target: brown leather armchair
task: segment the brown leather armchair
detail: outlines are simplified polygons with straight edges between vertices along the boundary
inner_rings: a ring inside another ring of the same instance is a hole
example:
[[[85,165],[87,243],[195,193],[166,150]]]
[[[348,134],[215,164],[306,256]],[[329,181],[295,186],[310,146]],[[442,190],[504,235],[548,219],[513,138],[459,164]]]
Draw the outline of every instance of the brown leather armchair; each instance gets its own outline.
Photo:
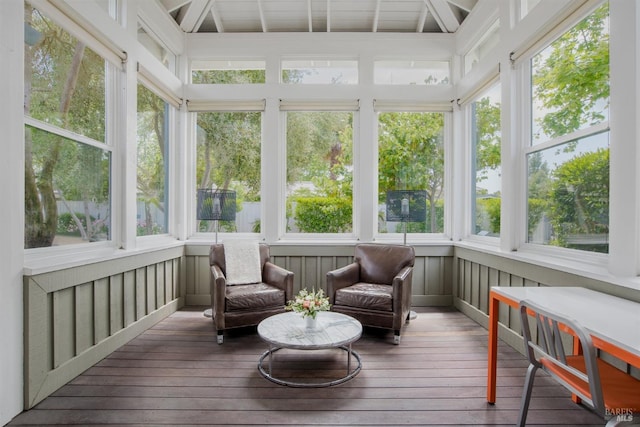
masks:
[[[293,298],[293,273],[270,262],[269,245],[261,243],[259,247],[260,261],[262,268],[262,282],[241,285],[227,285],[226,279],[224,244],[215,244],[211,246],[209,259],[210,263],[210,289],[212,301],[212,316],[217,335],[217,344],[223,344],[223,330],[232,328],[257,325],[261,321],[269,316],[283,312],[287,301]]]
[[[412,275],[415,258],[415,250],[409,246],[374,244],[360,244],[355,247],[354,262],[344,267],[327,273],[327,291],[333,311],[349,315],[359,320],[363,325],[394,330],[394,344],[399,344],[401,329],[404,323],[408,323],[411,303]]]

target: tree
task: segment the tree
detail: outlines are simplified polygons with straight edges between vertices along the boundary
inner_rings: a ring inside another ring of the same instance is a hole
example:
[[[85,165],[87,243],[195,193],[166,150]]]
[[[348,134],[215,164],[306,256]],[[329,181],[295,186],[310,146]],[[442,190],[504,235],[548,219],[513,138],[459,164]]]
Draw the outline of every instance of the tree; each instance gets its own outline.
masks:
[[[441,231],[437,219],[437,202],[442,197],[444,182],[444,147],[443,140],[444,118],[443,114],[435,113],[419,113],[395,112],[379,114],[379,201],[383,203],[387,191],[394,190],[427,190],[429,232],[436,232]]]
[[[474,111],[476,135],[475,139],[476,143],[475,149],[476,153],[476,179],[479,181],[485,180],[488,169],[497,169],[501,164],[501,103],[492,103],[490,97],[484,97],[474,103]]]
[[[541,130],[534,135],[534,141],[561,137],[597,124],[607,119],[609,104],[609,64],[608,3],[605,3],[581,22],[568,31],[543,52],[534,58],[532,75],[533,97],[540,103],[535,107],[545,113],[535,121]],[[556,147],[556,158],[561,164],[551,173],[540,152],[529,154],[529,233],[546,212],[548,221],[553,225],[554,240],[549,243],[566,247],[570,246],[569,237],[579,234],[608,234],[609,172],[608,147],[586,152],[582,141],[588,139],[595,140],[596,136],[592,135],[588,138],[576,139]],[[597,245],[593,247],[580,247],[588,250],[607,251],[606,245]],[[564,155],[578,152],[574,157],[565,161]]]
[[[166,231],[164,224],[160,225],[155,224],[152,215],[152,206],[164,213],[165,195],[165,149],[166,137],[165,132],[166,102],[142,85],[138,85],[137,98],[137,183],[138,199],[144,203],[144,211],[145,219],[142,225],[138,230],[138,235],[151,235]]]
[[[297,189],[290,195],[291,202],[295,202],[295,213],[288,209],[289,214],[293,213],[296,224],[301,232],[349,232],[352,228],[352,176],[353,114],[349,112],[308,112],[288,112],[287,117],[287,181],[290,186],[308,181],[313,185],[309,188],[302,187]]]
[[[86,48],[83,43],[73,38],[30,6],[25,3],[25,24],[35,29],[41,35],[34,45],[25,44],[25,114],[54,126],[70,130],[98,141],[104,141],[104,60]],[[72,212],[84,238],[89,239],[94,232],[88,212],[88,200],[102,201],[109,195],[104,193],[104,179],[98,178],[103,173],[105,160],[99,150],[81,146],[53,133],[27,127],[25,134],[25,248],[52,246],[58,225],[57,199],[64,200],[64,194],[79,194],[85,203],[84,223]],[[101,161],[96,171],[78,167],[78,162],[97,156]]]
[[[475,159],[475,209],[476,215],[475,222],[476,232],[487,230],[494,235],[499,235],[500,229],[500,213],[501,201],[499,197],[499,192],[489,195],[488,190],[477,186],[483,181],[488,179],[490,170],[497,170],[501,165],[501,108],[499,102],[492,103],[491,96],[485,96],[473,103],[473,135]]]
[[[548,54],[537,55],[534,59],[532,81],[535,89],[534,94],[535,98],[540,100],[545,109],[550,110],[538,121],[545,134],[552,138],[564,135],[579,129],[584,125],[591,125],[602,121],[605,117],[604,111],[609,107],[609,35],[607,30],[609,9],[607,2],[553,43]]]
[[[600,235],[608,233],[609,195],[609,149],[601,149],[594,152],[590,152],[577,156],[563,164],[555,170],[553,183],[550,195],[552,204],[551,217],[559,244],[566,247],[571,245],[571,238],[577,235]],[[607,245],[606,241],[601,243]]]

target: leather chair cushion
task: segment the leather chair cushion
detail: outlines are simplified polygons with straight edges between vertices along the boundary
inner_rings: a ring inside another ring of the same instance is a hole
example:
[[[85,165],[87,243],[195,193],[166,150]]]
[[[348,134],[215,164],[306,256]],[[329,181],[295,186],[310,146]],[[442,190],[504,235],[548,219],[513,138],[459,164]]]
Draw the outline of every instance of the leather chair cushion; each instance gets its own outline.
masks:
[[[273,286],[263,283],[254,284],[227,286],[226,291],[226,296],[225,301],[226,307],[225,311],[247,310],[254,309],[262,311],[267,307],[275,307],[280,306],[284,307],[286,303],[284,290],[279,289]]]
[[[334,305],[356,307],[371,310],[393,312],[392,285],[364,283],[355,283],[357,284],[340,289],[335,292],[335,298]]]

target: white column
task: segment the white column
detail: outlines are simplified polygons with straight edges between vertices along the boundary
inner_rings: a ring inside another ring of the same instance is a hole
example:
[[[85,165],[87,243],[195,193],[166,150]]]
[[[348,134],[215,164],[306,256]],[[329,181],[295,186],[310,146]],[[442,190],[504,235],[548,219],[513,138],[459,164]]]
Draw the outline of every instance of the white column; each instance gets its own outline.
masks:
[[[640,261],[640,251],[638,246],[640,239],[640,176],[639,172],[640,158],[640,149],[638,145],[640,141],[640,99],[640,3],[634,1],[618,0],[610,0],[610,173],[610,254],[609,271],[616,276],[638,276]]]
[[[136,209],[137,194],[137,66],[138,59],[135,48],[128,55],[125,74],[119,78],[116,120],[120,123],[116,143],[116,154],[113,167],[114,174],[112,178],[113,186],[113,203],[114,215],[118,221],[118,235],[114,235],[113,239],[117,246],[126,249],[135,249],[136,240],[137,208]],[[131,38],[137,39],[137,10],[135,1],[124,0],[123,4],[125,28]]]
[[[279,128],[283,125],[281,116],[279,99],[275,97],[266,98],[265,112],[263,116],[263,137],[261,151],[261,205],[262,209],[261,234],[267,242],[272,243],[282,238],[285,232],[286,174],[286,143],[281,135],[285,135],[285,130]]]
[[[6,424],[23,409],[23,299],[22,272],[24,260],[24,142],[23,112],[24,60],[24,4],[22,0],[2,0],[0,4],[0,91],[3,95],[3,100],[0,104],[0,130],[2,128],[0,164],[0,182],[5,183],[0,188],[0,198],[2,205],[0,212],[0,233],[2,240],[0,247],[0,326],[0,341],[2,345],[2,363],[0,363],[0,376],[2,384],[0,388],[0,425]]]

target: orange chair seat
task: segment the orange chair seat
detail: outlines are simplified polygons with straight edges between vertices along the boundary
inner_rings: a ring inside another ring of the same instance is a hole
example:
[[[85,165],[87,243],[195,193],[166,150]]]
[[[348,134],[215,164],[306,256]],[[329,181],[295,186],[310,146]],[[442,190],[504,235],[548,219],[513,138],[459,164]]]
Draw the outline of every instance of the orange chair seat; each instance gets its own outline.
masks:
[[[634,412],[640,412],[640,381],[603,360],[598,358],[597,361],[600,375],[601,385],[605,406],[609,409],[618,409],[631,410]],[[545,358],[541,358],[540,362],[548,370],[554,373],[591,399],[591,396],[588,384]],[[584,357],[579,355],[574,356],[567,356],[567,364],[577,369],[582,372],[586,372]]]

